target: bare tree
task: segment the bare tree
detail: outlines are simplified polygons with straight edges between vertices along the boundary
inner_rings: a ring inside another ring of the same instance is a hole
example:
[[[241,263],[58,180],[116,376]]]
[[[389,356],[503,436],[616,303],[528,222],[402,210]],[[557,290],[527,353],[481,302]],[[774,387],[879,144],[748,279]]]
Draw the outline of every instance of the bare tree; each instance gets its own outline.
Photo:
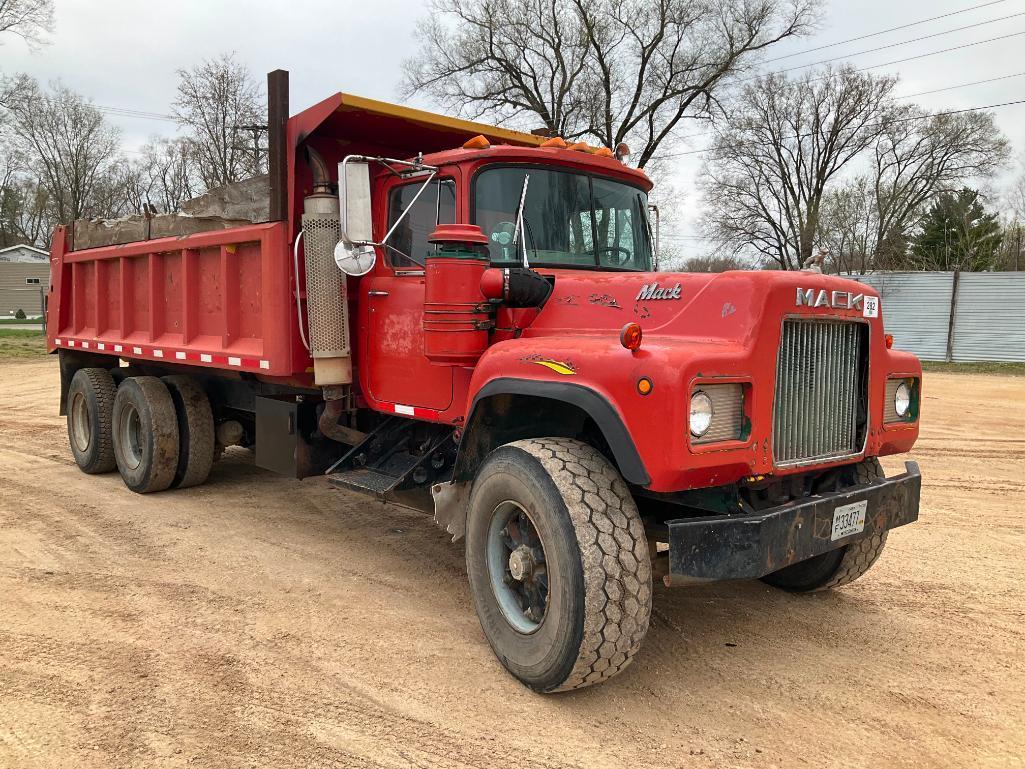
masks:
[[[821,244],[825,246],[829,256],[827,264],[822,266],[826,272],[866,274],[873,267],[875,235],[878,225],[878,209],[874,203],[874,181],[867,175],[860,175],[828,191],[823,198],[819,238]]]
[[[34,80],[21,72],[12,76],[6,76],[0,75],[0,127],[9,120],[9,112],[10,108],[23,90],[32,88]]]
[[[143,212],[146,208],[146,200],[143,194],[145,188],[143,167],[141,163],[130,161],[119,155],[110,165],[99,179],[93,195],[93,215],[105,218],[114,218]]]
[[[119,160],[119,132],[105,122],[101,113],[79,95],[59,83],[54,84],[49,93],[42,91],[34,81],[26,81],[10,105],[11,129],[14,147],[25,160],[26,172],[32,175],[47,193],[52,214],[56,222],[67,223],[82,217],[109,215],[98,195],[106,178]]]
[[[624,140],[634,145],[639,166],[644,167],[684,119],[710,119],[721,91],[774,43],[807,32],[815,20],[818,0],[577,0],[567,3],[556,0],[434,0],[430,15],[418,26],[423,45],[419,54],[404,62],[403,94],[428,93],[448,108],[479,118],[538,123],[550,133],[572,139],[590,139],[612,148]]]
[[[177,213],[182,203],[196,196],[199,185],[193,155],[192,145],[187,140],[179,138],[171,139],[153,136],[141,151],[141,158],[135,165],[138,175],[138,195],[140,208],[144,206],[150,210],[166,213]]]
[[[746,270],[751,269],[751,264],[732,254],[723,254],[719,255],[712,255],[692,257],[686,260],[683,265],[682,270],[686,272],[705,273],[717,273],[734,270]]]
[[[996,126],[991,113],[972,112],[931,116],[914,105],[904,107],[887,121],[885,128],[874,148],[874,201],[877,211],[874,250],[879,251],[887,236],[897,233],[906,237],[916,225],[922,208],[940,192],[950,190],[968,181],[991,176],[1005,164],[1009,155],[1009,144]]]
[[[825,209],[820,221],[820,237],[828,246],[838,269],[856,272],[900,266],[913,230],[917,227],[928,205],[939,193],[956,188],[969,181],[990,177],[1003,166],[1008,156],[1008,143],[988,113],[930,114],[912,104],[893,109],[872,148],[869,174],[852,180],[827,195]]]
[[[10,33],[23,39],[29,46],[34,47],[45,43],[47,34],[53,30],[53,0],[0,0],[0,45],[2,45],[4,33]]]
[[[181,126],[189,130],[188,138],[204,185],[211,188],[235,182],[258,175],[263,171],[259,148],[254,152],[251,134],[244,126],[257,126],[265,122],[265,103],[257,84],[246,66],[235,60],[234,54],[224,54],[214,59],[206,60],[190,70],[178,70],[178,96],[173,106],[173,111]]]
[[[727,251],[739,252],[751,249],[784,269],[801,269],[812,255],[827,186],[844,167],[871,146],[879,135],[890,106],[890,97],[896,78],[866,74],[847,67],[836,71],[810,72],[794,81],[781,74],[765,75],[744,87],[728,124],[718,127],[704,171],[702,186],[709,213],[705,228]]]

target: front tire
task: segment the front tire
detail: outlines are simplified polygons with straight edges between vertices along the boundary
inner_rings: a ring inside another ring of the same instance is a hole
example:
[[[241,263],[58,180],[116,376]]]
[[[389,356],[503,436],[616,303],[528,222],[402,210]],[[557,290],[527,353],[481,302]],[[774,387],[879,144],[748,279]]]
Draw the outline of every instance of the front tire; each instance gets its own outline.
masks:
[[[768,584],[790,592],[817,592],[849,584],[864,575],[875,563],[883,551],[889,531],[884,530],[861,540],[797,563],[761,578]],[[862,484],[884,479],[885,475],[877,458],[869,458],[855,467],[857,483]]]
[[[483,630],[495,654],[510,673],[531,688],[544,693],[590,686],[610,678],[629,666],[647,631],[651,607],[651,572],[646,537],[637,509],[624,480],[604,456],[587,444],[561,437],[517,441],[494,450],[483,463],[471,491],[466,532],[466,563],[475,606]]]

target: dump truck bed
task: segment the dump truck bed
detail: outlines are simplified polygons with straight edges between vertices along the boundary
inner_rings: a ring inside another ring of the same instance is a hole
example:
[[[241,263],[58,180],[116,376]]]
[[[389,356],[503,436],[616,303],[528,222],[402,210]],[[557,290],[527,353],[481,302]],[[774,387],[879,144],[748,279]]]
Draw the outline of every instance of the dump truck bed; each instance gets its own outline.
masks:
[[[66,230],[56,232],[51,258],[52,299],[48,319],[48,335],[52,348],[99,352],[133,358],[248,371],[271,376],[288,376],[305,368],[305,348],[299,357],[294,344],[298,329],[290,293],[292,283],[285,222],[273,222],[177,237],[75,251],[66,250]]]
[[[80,232],[61,226],[54,234],[51,256],[51,286],[47,322],[49,350],[76,349],[134,359],[171,362],[297,379],[301,385],[312,384],[311,359],[300,334],[297,306],[306,314],[317,310],[306,306],[303,258],[296,265],[291,247],[298,235],[303,198],[312,191],[309,165],[301,160],[304,144],[318,150],[333,168],[346,154],[361,153],[403,157],[455,147],[476,134],[519,146],[538,146],[540,137],[339,93],[287,119],[287,101],[280,103],[280,89],[271,94],[270,129],[270,175],[235,187],[267,185],[267,206],[261,192],[258,207],[238,213],[231,200],[196,201],[190,218],[164,214],[173,235],[153,238],[153,224],[141,216],[118,232],[105,232],[108,223],[81,223]],[[274,221],[222,228],[238,215],[267,218]],[[211,231],[196,232],[197,216],[213,213]]]

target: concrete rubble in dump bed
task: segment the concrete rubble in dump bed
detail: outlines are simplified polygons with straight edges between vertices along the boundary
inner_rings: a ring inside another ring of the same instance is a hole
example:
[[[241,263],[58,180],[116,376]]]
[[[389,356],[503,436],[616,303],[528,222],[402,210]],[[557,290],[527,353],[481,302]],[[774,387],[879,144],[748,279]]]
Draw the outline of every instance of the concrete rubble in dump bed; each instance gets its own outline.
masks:
[[[264,175],[210,190],[203,195],[182,204],[180,213],[174,214],[133,215],[114,219],[79,219],[74,224],[74,250],[129,243],[168,237],[177,237],[267,221],[269,217],[269,198],[268,177]]]

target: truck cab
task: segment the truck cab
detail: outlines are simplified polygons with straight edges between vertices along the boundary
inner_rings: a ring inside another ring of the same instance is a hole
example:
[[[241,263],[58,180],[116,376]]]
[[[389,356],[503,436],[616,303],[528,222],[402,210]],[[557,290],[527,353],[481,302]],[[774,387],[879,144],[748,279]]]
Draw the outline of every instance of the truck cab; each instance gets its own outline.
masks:
[[[862,576],[882,553],[889,530],[917,519],[921,479],[914,462],[899,476],[885,478],[877,458],[909,451],[918,435],[922,367],[885,333],[880,297],[863,283],[811,272],[738,271],[712,275],[658,271],[656,227],[649,210],[650,179],[613,149],[525,134],[339,94],[287,120],[272,108],[270,221],[187,236],[77,250],[63,229],[54,240],[50,348],[61,355],[62,399],[73,453],[85,472],[119,470],[132,490],[146,492],[202,483],[217,452],[234,442],[254,448],[256,464],[299,478],[326,476],[328,483],[422,510],[465,547],[468,578],[483,632],[504,667],[528,686],[549,693],[605,681],[631,664],[648,627],[655,578],[670,586],[756,578],[795,593],[840,587]]]

